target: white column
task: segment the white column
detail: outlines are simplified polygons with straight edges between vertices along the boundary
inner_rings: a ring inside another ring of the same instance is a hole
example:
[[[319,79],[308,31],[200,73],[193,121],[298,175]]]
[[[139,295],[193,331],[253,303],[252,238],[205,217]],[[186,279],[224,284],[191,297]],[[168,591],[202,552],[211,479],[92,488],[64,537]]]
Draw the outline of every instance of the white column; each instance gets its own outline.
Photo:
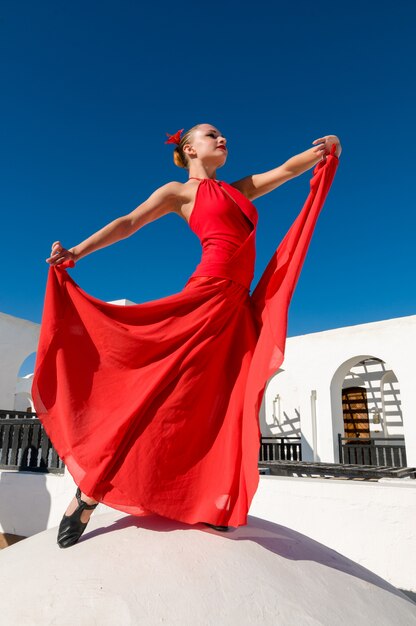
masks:
[[[318,459],[317,448],[317,434],[316,411],[316,401],[317,395],[316,390],[311,390],[311,409],[312,431],[312,446],[313,460],[315,463]]]

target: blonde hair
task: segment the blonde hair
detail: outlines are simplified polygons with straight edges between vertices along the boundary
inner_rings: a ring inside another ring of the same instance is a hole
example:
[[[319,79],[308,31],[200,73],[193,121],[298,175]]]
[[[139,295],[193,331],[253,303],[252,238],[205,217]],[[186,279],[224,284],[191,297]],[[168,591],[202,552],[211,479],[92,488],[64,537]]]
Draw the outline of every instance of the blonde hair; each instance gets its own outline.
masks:
[[[176,166],[186,169],[189,169],[189,162],[187,157],[183,150],[184,144],[190,143],[190,139],[193,132],[195,130],[201,125],[197,124],[183,134],[181,138],[180,142],[174,150],[173,155],[173,159]]]

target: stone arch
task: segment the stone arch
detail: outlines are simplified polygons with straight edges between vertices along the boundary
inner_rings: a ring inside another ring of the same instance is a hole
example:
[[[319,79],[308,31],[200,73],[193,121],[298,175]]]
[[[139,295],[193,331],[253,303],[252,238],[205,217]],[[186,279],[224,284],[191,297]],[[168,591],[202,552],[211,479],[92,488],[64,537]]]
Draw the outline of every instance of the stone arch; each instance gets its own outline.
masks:
[[[399,382],[395,373],[393,370],[387,370],[384,374],[380,382],[381,399],[382,409],[382,418],[383,432],[385,437],[403,435],[403,417],[401,405]]]
[[[33,374],[35,364],[36,352],[32,350],[25,355],[22,359],[18,371],[18,375],[17,373],[18,378],[23,378],[29,375]]]
[[[34,412],[34,408],[31,391],[36,352],[32,352],[24,357],[20,364],[17,376],[14,393],[14,410],[19,411],[30,411]]]
[[[350,358],[344,361],[333,374],[330,386],[331,402],[331,410],[334,439],[334,445],[337,452],[337,446],[338,434],[344,435],[344,424],[342,404],[342,391],[345,379],[352,368],[359,363],[368,359],[375,358],[371,355],[361,354]],[[335,458],[339,455],[336,453]]]
[[[259,416],[261,431],[264,436],[301,436],[301,431],[299,394],[296,382],[292,376],[287,370],[280,368],[268,382],[265,392]]]
[[[35,412],[34,406],[31,393],[26,391],[15,392],[14,401],[14,411],[31,412]]]
[[[352,387],[360,387],[366,390],[369,421],[369,427],[370,437],[375,439],[393,436],[403,436],[403,423],[401,411],[400,392],[398,385],[398,381],[393,369],[384,360],[377,356],[369,354],[360,354],[346,360],[338,367],[333,375],[330,386],[332,422],[333,427],[335,459],[338,459],[338,434],[344,435],[344,419],[342,403],[342,391]],[[386,417],[386,407],[394,407],[396,426],[401,427],[401,431],[388,429]]]

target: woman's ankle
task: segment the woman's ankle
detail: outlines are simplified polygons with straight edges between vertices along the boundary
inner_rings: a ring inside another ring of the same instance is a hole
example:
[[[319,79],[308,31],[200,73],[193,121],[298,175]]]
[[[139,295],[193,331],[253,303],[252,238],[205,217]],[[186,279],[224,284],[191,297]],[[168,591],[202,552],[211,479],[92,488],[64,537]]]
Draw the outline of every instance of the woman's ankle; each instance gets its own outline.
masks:
[[[81,493],[81,500],[87,504],[89,505],[93,505],[99,503],[96,500],[88,496],[82,492]]]

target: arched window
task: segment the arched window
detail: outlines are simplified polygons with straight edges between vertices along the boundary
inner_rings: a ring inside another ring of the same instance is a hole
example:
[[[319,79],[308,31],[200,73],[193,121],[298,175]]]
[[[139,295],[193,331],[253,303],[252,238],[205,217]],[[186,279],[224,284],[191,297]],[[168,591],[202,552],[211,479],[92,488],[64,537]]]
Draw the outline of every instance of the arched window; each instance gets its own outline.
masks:
[[[15,388],[14,401],[14,410],[25,412],[34,412],[34,407],[31,394],[31,390],[36,356],[36,352],[33,352],[25,358],[20,367],[19,370]]]

